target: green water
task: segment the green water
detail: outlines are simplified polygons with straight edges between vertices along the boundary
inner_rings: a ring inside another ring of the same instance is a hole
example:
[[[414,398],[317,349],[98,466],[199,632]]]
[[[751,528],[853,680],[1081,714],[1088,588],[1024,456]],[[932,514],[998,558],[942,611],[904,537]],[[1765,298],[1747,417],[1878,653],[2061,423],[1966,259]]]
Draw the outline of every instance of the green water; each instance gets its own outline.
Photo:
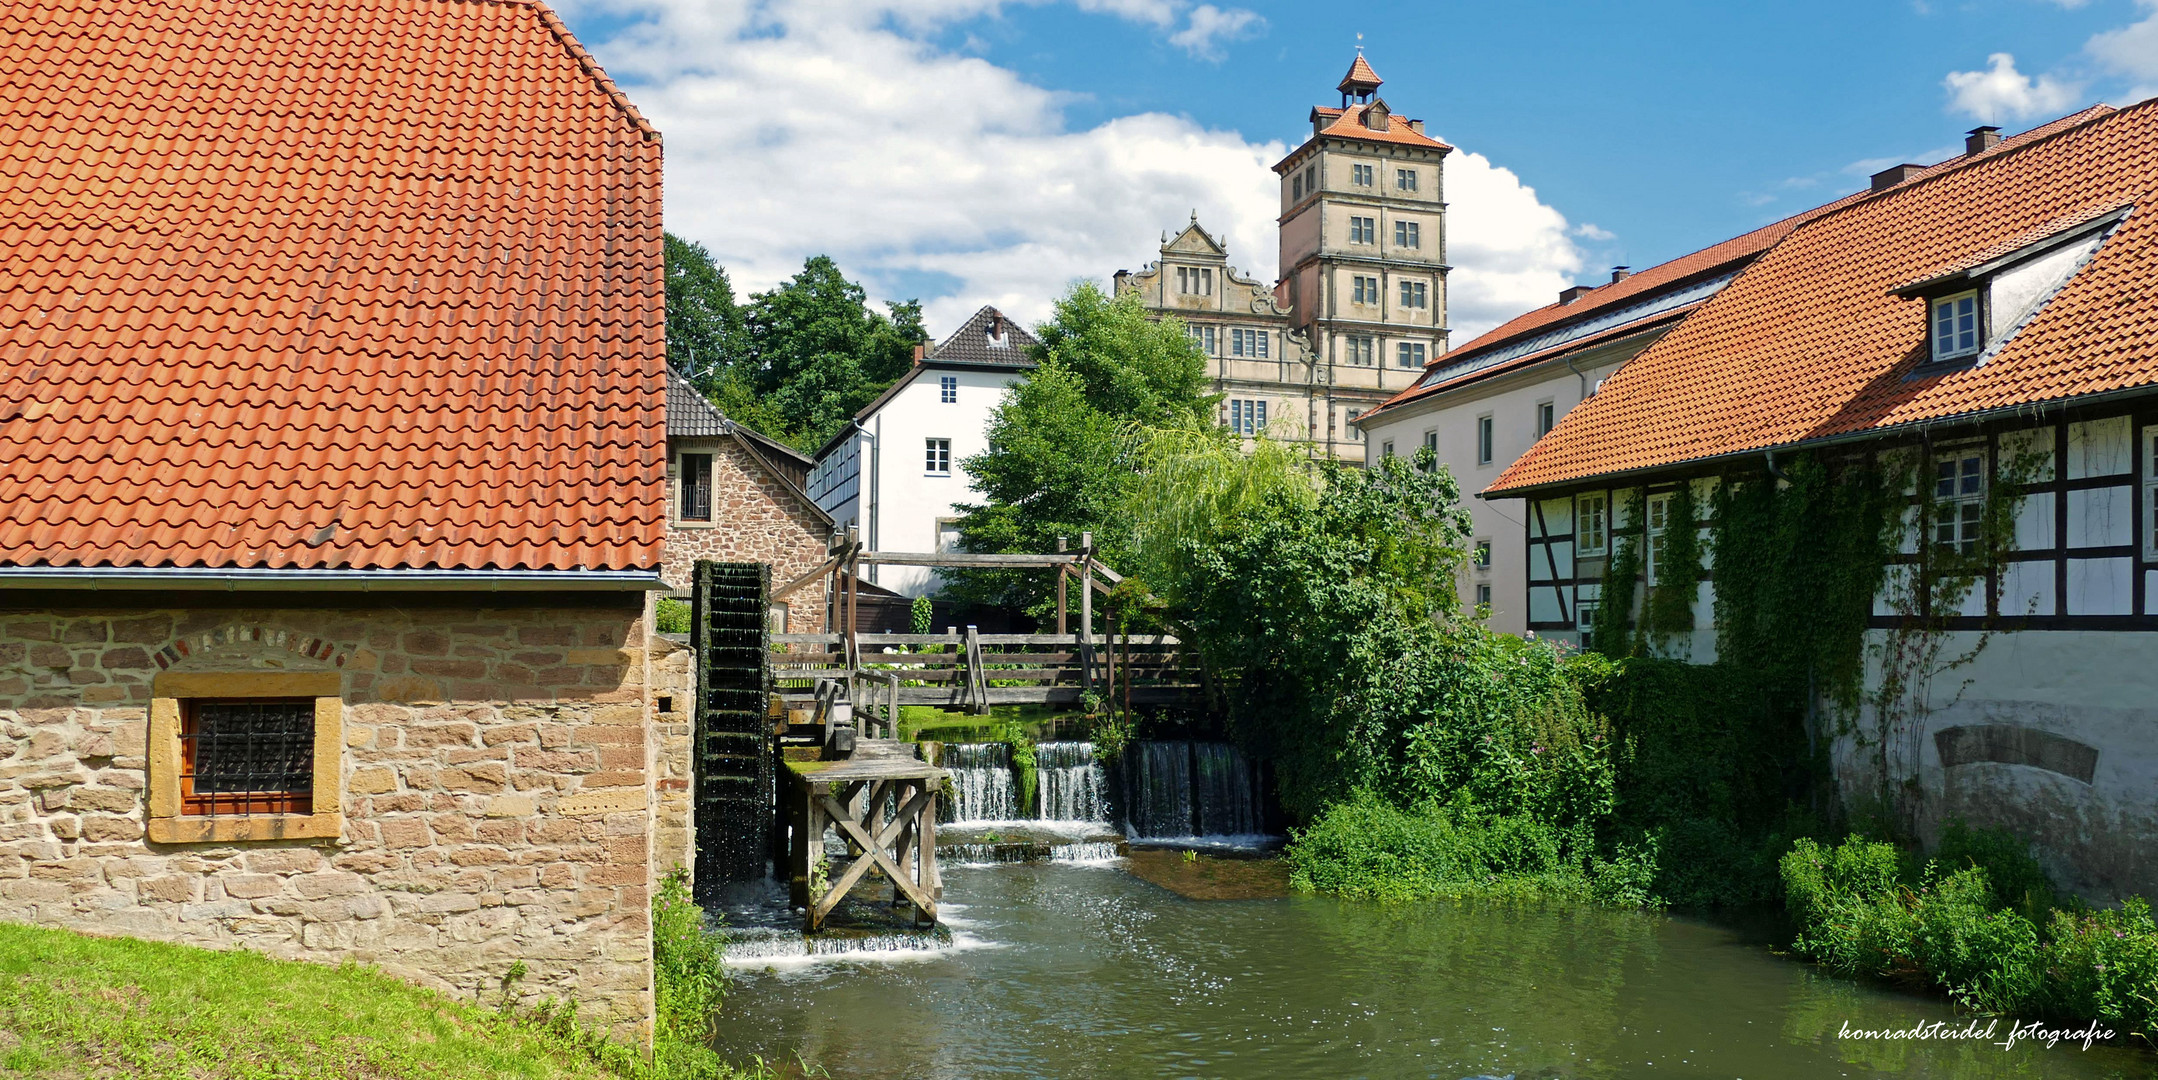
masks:
[[[945,882],[955,948],[915,959],[817,961],[790,967],[740,969],[724,1010],[720,1045],[731,1054],[790,1058],[796,1050],[835,1077],[1189,1077],[1458,1078],[1476,1076],[1617,1078],[2158,1077],[2158,1057],[2122,1048],[1865,1041],[1839,1038],[1839,1027],[1906,1028],[1920,1021],[1969,1022],[1945,1002],[1827,978],[1732,931],[1688,920],[1567,908],[1511,910],[1440,904],[1388,908],[1311,898],[1189,900],[1110,865],[1030,864],[950,869]]]

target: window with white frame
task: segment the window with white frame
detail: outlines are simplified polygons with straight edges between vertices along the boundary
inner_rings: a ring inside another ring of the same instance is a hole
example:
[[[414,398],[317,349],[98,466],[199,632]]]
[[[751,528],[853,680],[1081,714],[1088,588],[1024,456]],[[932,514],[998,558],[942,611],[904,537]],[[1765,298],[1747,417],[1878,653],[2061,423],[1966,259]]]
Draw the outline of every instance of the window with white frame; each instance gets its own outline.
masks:
[[[1351,216],[1349,220],[1350,226],[1350,244],[1375,244],[1377,235],[1375,218],[1364,216]]]
[[[1417,173],[1414,169],[1402,168],[1396,170],[1396,186],[1399,191],[1416,191],[1418,187]]]
[[[1547,401],[1539,403],[1535,406],[1536,418],[1536,434],[1538,438],[1552,430],[1555,425],[1555,403]]]
[[[959,552],[964,548],[960,526],[960,519],[948,517],[936,518],[936,552],[941,553]]]
[[[1646,503],[1645,524],[1646,539],[1644,564],[1647,584],[1654,585],[1659,583],[1661,569],[1666,559],[1674,496],[1670,493],[1650,495]]]
[[[1438,431],[1434,429],[1424,432],[1422,438],[1422,448],[1433,455],[1433,467],[1436,467],[1438,447]]]
[[[1986,487],[1986,456],[1982,448],[1973,447],[1937,454],[1935,458],[1935,483],[1933,491],[1933,529],[1935,546],[1965,555],[1975,554],[1979,551]]]
[[[1487,571],[1491,568],[1492,554],[1492,542],[1488,539],[1477,539],[1472,550],[1472,564],[1478,571]]]
[[[1489,608],[1492,598],[1492,586],[1487,583],[1479,583],[1475,587],[1476,604],[1480,607]]]
[[[1374,276],[1352,275],[1352,302],[1358,304],[1377,304],[1380,300],[1380,279]]]
[[[1595,618],[1600,605],[1598,601],[1592,600],[1576,602],[1576,628],[1583,633],[1593,632]]]
[[[2145,538],[2144,545],[2146,558],[2158,560],[2158,426],[2143,428],[2143,444],[2145,452],[2143,487],[2145,511],[2144,518]]]
[[[1931,300],[1931,324],[1932,360],[1941,361],[1976,355],[1982,347],[1982,335],[1979,314],[1979,297],[1976,290]]]
[[[1371,335],[1347,335],[1344,340],[1346,362],[1357,366],[1370,366],[1375,363],[1376,353],[1376,338]]]
[[[1391,440],[1383,440],[1381,446],[1381,456],[1385,458],[1390,458],[1395,456],[1395,443]]]
[[[1357,186],[1375,186],[1375,167],[1371,165],[1352,165],[1352,183]]]
[[[1426,357],[1426,344],[1403,342],[1397,344],[1397,366],[1405,368],[1419,368],[1424,365]]]
[[[1477,451],[1477,461],[1479,465],[1487,465],[1492,463],[1494,455],[1494,417],[1488,414],[1477,418],[1476,423]]]
[[[1395,233],[1394,242],[1397,247],[1412,249],[1420,248],[1420,224],[1415,222],[1397,221],[1395,225]]]
[[[1230,429],[1240,435],[1251,436],[1261,433],[1266,428],[1267,402],[1263,400],[1231,399],[1228,403]]]
[[[1578,494],[1575,501],[1576,553],[1577,557],[1601,556],[1607,553],[1609,536],[1608,495],[1602,492]]]
[[[1399,282],[1400,303],[1403,308],[1423,308],[1428,306],[1428,283],[1404,280]]]
[[[925,442],[925,470],[930,476],[949,476],[951,469],[951,446],[949,438],[927,438]]]
[[[1209,356],[1219,355],[1217,348],[1218,342],[1217,327],[1212,325],[1188,325],[1187,331],[1192,341],[1199,345],[1203,353]]]
[[[940,403],[958,403],[958,380],[956,376],[940,376],[939,380],[940,396]]]

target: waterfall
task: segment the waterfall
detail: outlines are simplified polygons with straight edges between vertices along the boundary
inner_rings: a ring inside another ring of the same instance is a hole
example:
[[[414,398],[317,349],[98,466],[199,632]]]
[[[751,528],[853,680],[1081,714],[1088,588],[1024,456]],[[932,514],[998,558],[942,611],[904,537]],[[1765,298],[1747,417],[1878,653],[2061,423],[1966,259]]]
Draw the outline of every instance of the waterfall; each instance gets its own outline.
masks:
[[[954,743],[944,745],[939,764],[950,774],[953,796],[948,806],[949,818],[940,810],[940,819],[953,823],[1009,821],[1019,817],[1008,743]]]
[[[1104,824],[1108,822],[1107,777],[1096,759],[1092,742],[1040,742],[1035,749],[1038,777],[1036,813],[1039,818],[1049,822]]]
[[[1136,839],[1205,836],[1250,836],[1263,833],[1264,819],[1258,769],[1232,745],[1216,742],[1163,741],[1132,743],[1121,756],[1127,834]]]

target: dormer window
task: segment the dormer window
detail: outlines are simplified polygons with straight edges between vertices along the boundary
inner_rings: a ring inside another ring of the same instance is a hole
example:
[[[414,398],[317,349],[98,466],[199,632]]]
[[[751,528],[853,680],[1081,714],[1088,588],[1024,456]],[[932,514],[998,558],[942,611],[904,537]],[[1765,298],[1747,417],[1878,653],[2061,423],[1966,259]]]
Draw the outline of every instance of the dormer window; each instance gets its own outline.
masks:
[[[1990,248],[1891,291],[1895,295],[1924,302],[1926,358],[1930,364],[1980,364],[2011,343],[2019,331],[2076,275],[2134,207],[2130,206],[2085,210],[2028,232],[2015,241]]]
[[[1935,363],[1977,355],[1983,344],[1978,291],[1972,290],[1934,299],[1931,303],[1931,324],[1932,358]]]

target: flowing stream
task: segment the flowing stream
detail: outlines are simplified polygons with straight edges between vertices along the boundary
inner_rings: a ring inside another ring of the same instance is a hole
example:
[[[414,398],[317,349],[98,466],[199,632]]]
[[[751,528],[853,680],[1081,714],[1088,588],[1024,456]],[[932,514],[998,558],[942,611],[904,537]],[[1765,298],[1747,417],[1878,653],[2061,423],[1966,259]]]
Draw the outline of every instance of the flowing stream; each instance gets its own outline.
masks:
[[[953,941],[947,948],[739,964],[720,1019],[718,1046],[730,1056],[790,1060],[796,1052],[835,1076],[936,1080],[989,1077],[1459,1078],[1741,1078],[1745,1080],[1898,1077],[1986,1080],[2152,1076],[2153,1058],[2127,1049],[1972,1040],[1920,1042],[1839,1037],[1842,1028],[1901,1029],[1938,1020],[1966,1024],[1948,1002],[1841,980],[1771,954],[1761,940],[1691,920],[1563,906],[1508,908],[1439,903],[1388,907],[1282,894],[1278,864],[1146,852],[1125,863],[1089,866],[1050,862],[950,868],[944,898]],[[1275,888],[1249,887],[1271,873]]]

